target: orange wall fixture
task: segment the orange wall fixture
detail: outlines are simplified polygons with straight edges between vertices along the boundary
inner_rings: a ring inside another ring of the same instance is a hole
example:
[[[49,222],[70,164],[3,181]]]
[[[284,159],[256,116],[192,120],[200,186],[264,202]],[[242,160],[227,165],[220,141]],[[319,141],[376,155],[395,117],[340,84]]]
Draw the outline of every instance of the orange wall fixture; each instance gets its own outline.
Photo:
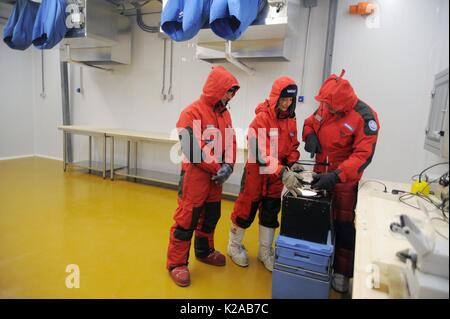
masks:
[[[359,2],[358,4],[349,6],[349,13],[352,14],[365,15],[369,15],[373,13],[375,9],[374,5],[372,3],[366,2]]]

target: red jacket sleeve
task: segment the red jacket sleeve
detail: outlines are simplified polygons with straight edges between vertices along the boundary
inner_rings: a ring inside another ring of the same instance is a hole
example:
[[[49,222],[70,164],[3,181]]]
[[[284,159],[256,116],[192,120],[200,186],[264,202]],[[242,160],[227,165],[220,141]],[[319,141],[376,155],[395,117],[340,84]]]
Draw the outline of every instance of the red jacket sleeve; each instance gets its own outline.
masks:
[[[226,119],[226,128],[227,126],[225,133],[225,150],[224,163],[226,163],[230,165],[234,168],[234,164],[236,163],[237,153],[237,148],[236,135],[235,131],[232,127],[232,122],[231,117],[227,112]],[[230,135],[231,135],[232,132],[232,139]]]
[[[300,145],[298,138],[297,122],[296,119],[291,119],[290,122],[290,126],[292,127],[292,131],[294,134],[294,136],[292,136],[292,145],[291,152],[287,158],[287,162],[289,165],[293,164],[298,161],[300,157],[300,153],[298,149]]]
[[[206,144],[206,142],[201,139],[202,133],[201,126],[196,128],[194,121],[198,119],[188,110],[184,110],[181,114],[177,126],[180,138],[182,150],[183,153],[189,162],[197,166],[208,173],[215,174],[220,169],[221,165],[216,162],[209,163],[204,161],[206,156],[203,151]]]
[[[248,136],[249,148],[254,160],[263,168],[263,173],[271,175],[279,176],[283,168],[282,163],[278,159],[278,154],[272,154],[270,147],[271,147],[271,139],[278,139],[278,131],[272,131],[270,128],[270,124],[265,120],[263,115],[261,115],[256,117],[250,125],[250,128]]]
[[[310,133],[315,133],[314,127],[313,124],[315,120],[314,115],[313,113],[312,115],[307,118],[306,119],[304,123],[302,135],[302,140],[305,141],[308,135],[312,134]]]
[[[375,118],[367,121],[362,120],[356,131],[354,136],[353,151],[352,155],[338,166],[340,182],[346,182],[357,181],[361,176],[366,167],[371,163],[375,152],[379,129],[379,124],[377,116],[375,114]]]

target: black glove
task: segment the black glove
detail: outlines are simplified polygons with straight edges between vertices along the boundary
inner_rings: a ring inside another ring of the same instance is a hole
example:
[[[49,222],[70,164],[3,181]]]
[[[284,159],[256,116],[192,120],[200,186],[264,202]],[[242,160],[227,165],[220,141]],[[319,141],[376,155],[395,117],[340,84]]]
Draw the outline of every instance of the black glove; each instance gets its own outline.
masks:
[[[212,179],[217,185],[221,185],[225,183],[225,181],[229,178],[233,171],[233,169],[231,165],[227,164],[223,164],[215,176],[212,177]]]
[[[305,146],[305,150],[311,154],[311,158],[313,158],[314,157],[316,153],[321,153],[322,151],[322,147],[321,149],[320,143],[316,134],[315,133],[311,133],[306,137]]]
[[[332,173],[319,174],[315,175],[311,184],[311,188],[314,189],[319,189],[332,190],[335,185],[340,182],[339,175],[338,177],[338,172],[330,172]]]

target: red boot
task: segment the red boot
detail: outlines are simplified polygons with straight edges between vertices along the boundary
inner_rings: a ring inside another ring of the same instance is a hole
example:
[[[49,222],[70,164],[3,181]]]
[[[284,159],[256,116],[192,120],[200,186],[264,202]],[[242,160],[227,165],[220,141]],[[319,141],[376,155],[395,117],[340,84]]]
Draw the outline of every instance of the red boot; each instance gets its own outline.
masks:
[[[215,266],[225,266],[226,262],[226,260],[225,256],[218,251],[215,250],[206,257],[202,258],[197,257],[198,260],[207,264],[209,264]]]
[[[190,285],[190,274],[189,270],[187,266],[180,266],[171,270],[170,273],[171,277],[173,280],[177,285],[182,287],[186,287]]]

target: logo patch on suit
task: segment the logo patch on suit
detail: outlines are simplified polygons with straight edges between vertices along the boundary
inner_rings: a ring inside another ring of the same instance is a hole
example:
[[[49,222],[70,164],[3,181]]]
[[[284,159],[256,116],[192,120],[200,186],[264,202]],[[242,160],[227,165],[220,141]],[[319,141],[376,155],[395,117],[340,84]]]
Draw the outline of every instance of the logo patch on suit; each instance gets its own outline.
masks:
[[[368,127],[369,127],[371,131],[376,132],[378,130],[378,126],[375,120],[370,120],[368,123]]]
[[[295,132],[290,132],[290,137],[294,137],[295,136]]]

